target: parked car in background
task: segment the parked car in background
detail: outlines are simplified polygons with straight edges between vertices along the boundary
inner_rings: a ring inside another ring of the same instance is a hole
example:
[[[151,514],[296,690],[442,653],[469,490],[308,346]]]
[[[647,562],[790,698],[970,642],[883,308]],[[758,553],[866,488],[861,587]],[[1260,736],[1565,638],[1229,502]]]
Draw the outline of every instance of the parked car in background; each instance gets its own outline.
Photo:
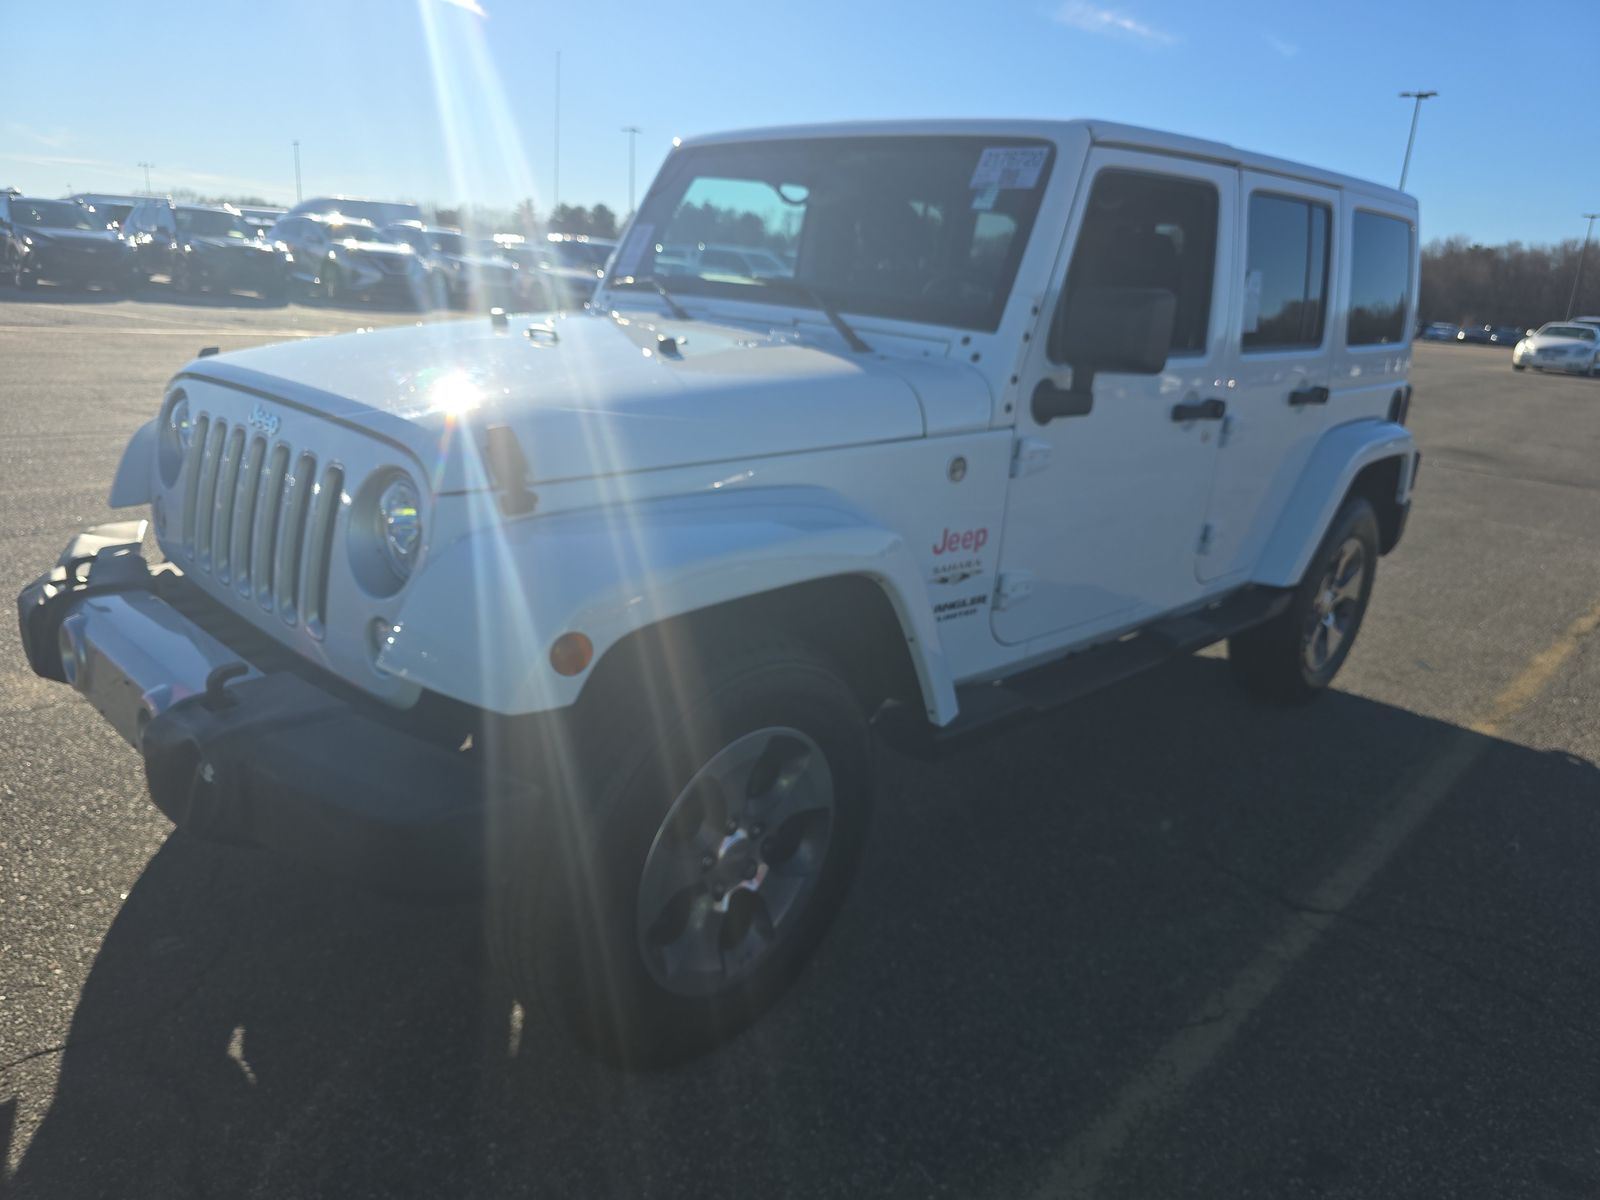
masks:
[[[787,278],[793,276],[793,268],[775,252],[764,247],[700,243],[692,246],[665,246],[663,253],[671,257],[676,269],[704,275],[726,275],[738,278]]]
[[[406,221],[385,226],[380,234],[390,240],[407,244],[427,263],[432,273],[430,294],[435,302],[464,307],[472,305],[486,306],[512,303],[516,296],[518,266],[503,254],[486,251],[481,243],[475,243],[457,229],[429,226],[420,222]]]
[[[18,289],[32,288],[39,280],[123,289],[130,283],[126,248],[115,230],[107,228],[105,217],[89,205],[72,200],[34,198],[0,192],[0,259],[10,283]]]
[[[1548,323],[1515,345],[1512,360],[1513,369],[1519,371],[1532,367],[1537,370],[1593,375],[1600,372],[1600,326],[1574,321]]]
[[[1447,322],[1432,322],[1422,330],[1421,336],[1423,340],[1432,341],[1455,341],[1460,327]]]
[[[1456,333],[1456,340],[1463,343],[1474,344],[1490,344],[1492,332],[1492,326],[1474,324],[1461,326]]]
[[[553,308],[580,310],[589,303],[604,273],[605,264],[617,246],[614,240],[580,235],[549,233],[543,245],[534,247]]]
[[[381,233],[370,220],[339,216],[290,214],[277,222],[270,236],[285,245],[293,256],[290,281],[330,302],[351,299],[381,299],[404,302],[420,308],[430,306],[434,293],[427,263],[410,245]]]
[[[245,221],[260,230],[263,235],[269,233],[273,225],[287,213],[286,209],[279,207],[248,206],[240,205],[237,209]]]
[[[270,302],[286,301],[292,254],[263,235],[230,206],[179,205],[165,199],[150,199],[133,206],[121,233],[129,248],[135,280],[141,284],[156,276],[167,277],[174,289],[187,295],[214,289],[225,293],[237,290],[255,291]]]
[[[1496,326],[1491,329],[1489,340],[1491,344],[1508,347],[1514,347],[1516,343],[1528,335],[1532,331],[1514,326]]]
[[[402,221],[423,221],[423,213],[417,205],[404,202],[388,202],[341,196],[322,196],[299,202],[286,212],[284,216],[295,216],[339,214],[347,218],[367,220],[376,228]]]
[[[108,226],[119,229],[133,207],[146,197],[126,195],[81,192],[72,194],[69,198],[91,206],[104,217]]]

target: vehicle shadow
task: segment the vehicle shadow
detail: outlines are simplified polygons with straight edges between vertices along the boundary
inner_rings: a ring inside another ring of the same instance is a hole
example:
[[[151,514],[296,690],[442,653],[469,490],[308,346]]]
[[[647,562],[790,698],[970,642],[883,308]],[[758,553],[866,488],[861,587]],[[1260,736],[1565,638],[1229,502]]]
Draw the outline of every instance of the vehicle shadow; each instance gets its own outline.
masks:
[[[9,300],[46,305],[75,305],[116,303],[134,298],[134,294],[124,289],[107,286],[88,288],[78,285],[53,283],[48,281],[41,281],[28,289],[0,288],[0,295]]]
[[[1064,1139],[1098,1113],[1110,1091],[1295,917],[1295,902],[1441,763],[1460,764],[1459,776],[1413,845],[1450,842],[1438,869],[1400,855],[1389,871],[1407,881],[1518,845],[1517,867],[1496,877],[1507,911],[1532,924],[1546,920],[1534,883],[1571,844],[1586,864],[1600,835],[1600,771],[1563,753],[1540,752],[1343,693],[1294,711],[1259,707],[1230,689],[1223,662],[1195,657],[931,765],[882,753],[882,793],[862,874],[844,914],[798,985],[761,1024],[712,1055],[673,1070],[628,1075],[588,1059],[536,1008],[517,1020],[480,961],[481,919],[475,905],[419,906],[363,893],[260,856],[173,836],[151,860],[109,931],[79,999],[53,1102],[9,1183],[16,1196],[478,1196],[963,1195],[1023,1193]],[[1429,875],[1431,890],[1405,910],[1421,929],[1456,919],[1450,887]],[[1487,1053],[1523,1054],[1511,1032]],[[1559,901],[1591,912],[1599,894]],[[1382,970],[1421,971],[1392,955]],[[1431,1051],[1454,1064],[1454,1043]]]

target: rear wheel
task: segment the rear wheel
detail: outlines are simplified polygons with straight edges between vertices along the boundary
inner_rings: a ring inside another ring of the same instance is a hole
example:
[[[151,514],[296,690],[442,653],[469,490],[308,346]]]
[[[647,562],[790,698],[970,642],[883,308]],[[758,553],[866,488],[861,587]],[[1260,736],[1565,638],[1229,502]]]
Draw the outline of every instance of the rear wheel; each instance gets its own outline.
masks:
[[[1310,700],[1328,687],[1351,651],[1370,598],[1378,555],[1378,523],[1369,501],[1354,495],[1346,500],[1317,550],[1287,609],[1273,620],[1229,639],[1229,662],[1235,677],[1250,693],[1275,702],[1296,703]]]
[[[496,955],[520,1000],[548,999],[583,1042],[609,1059],[630,1065],[657,1065],[698,1054],[749,1024],[779,996],[799,971],[841,903],[862,850],[870,793],[870,738],[855,697],[831,664],[804,646],[770,643],[659,673],[669,656],[641,657],[636,669],[614,671],[582,705],[576,777],[540,802],[501,804],[491,839],[494,858],[491,919]]]
[[[331,261],[325,264],[320,274],[321,296],[324,300],[330,303],[335,303],[343,298],[343,287],[340,269],[336,264]]]

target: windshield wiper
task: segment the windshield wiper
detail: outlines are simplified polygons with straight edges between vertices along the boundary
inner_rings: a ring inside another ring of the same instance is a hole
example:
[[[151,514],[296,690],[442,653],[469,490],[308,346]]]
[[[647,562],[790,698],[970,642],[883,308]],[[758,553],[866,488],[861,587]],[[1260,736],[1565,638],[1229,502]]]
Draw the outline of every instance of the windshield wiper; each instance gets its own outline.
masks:
[[[798,295],[823,313],[832,325],[855,353],[870,353],[871,347],[851,327],[840,314],[837,309],[808,285],[798,280],[785,278],[764,277],[754,280],[758,285],[770,289],[790,292]]]
[[[616,287],[640,285],[652,288],[666,304],[672,317],[681,320],[692,320],[691,316],[673,297],[659,276],[652,274],[637,276],[628,276],[617,279],[607,280],[610,286]]]

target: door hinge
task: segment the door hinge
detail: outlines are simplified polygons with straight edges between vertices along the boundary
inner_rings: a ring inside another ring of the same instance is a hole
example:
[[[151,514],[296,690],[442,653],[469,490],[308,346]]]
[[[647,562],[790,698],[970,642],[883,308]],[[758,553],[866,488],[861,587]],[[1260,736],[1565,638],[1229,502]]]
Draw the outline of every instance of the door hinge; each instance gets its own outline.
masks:
[[[1034,573],[1027,571],[1002,572],[998,577],[994,606],[998,611],[1010,608],[1030,597],[1033,589]]]
[[[1045,439],[1029,436],[1018,439],[1014,445],[1010,471],[1010,477],[1015,478],[1042,471],[1048,466],[1052,451],[1051,443]]]
[[[1213,540],[1213,525],[1209,522],[1202,525],[1199,536],[1197,547],[1197,554],[1203,556],[1209,554]]]

